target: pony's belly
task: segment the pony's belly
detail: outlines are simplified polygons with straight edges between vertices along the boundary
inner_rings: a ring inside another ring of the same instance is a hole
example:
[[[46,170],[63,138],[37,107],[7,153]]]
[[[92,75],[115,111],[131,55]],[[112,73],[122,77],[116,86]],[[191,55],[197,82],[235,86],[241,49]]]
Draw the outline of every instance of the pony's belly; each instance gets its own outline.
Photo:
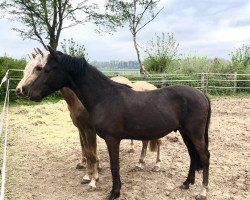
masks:
[[[164,128],[160,129],[152,129],[154,130],[147,129],[143,130],[143,129],[134,130],[129,132],[126,132],[125,137],[126,137],[125,139],[143,140],[153,140],[161,138],[165,136],[176,129],[172,128]]]

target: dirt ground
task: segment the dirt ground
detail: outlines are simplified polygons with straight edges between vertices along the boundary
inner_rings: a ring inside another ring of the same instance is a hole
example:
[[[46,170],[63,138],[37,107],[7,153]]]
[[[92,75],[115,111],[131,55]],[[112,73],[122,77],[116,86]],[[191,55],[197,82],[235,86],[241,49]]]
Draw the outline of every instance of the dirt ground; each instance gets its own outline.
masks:
[[[72,125],[65,101],[60,101],[56,103],[42,103],[34,106],[25,106],[17,105],[10,108],[9,142],[8,149],[6,199],[19,200],[35,199],[40,200],[100,200],[105,199],[111,187],[111,176],[106,145],[102,139],[98,138],[99,154],[104,168],[100,173],[100,180],[97,185],[97,190],[89,191],[88,186],[80,183],[85,171],[76,170],[75,167],[79,160],[80,152],[78,130]],[[212,100],[212,120],[209,133],[210,143],[209,147],[211,155],[210,179],[208,199],[215,200],[233,200],[250,199],[249,189],[250,183],[250,98],[223,98]],[[145,171],[135,171],[134,168],[139,158],[141,147],[141,141],[135,143],[136,153],[128,153],[129,147],[129,141],[122,141],[120,154],[122,187],[120,200],[142,200],[193,199],[199,191],[201,183],[201,173],[197,173],[196,183],[188,190],[182,190],[178,188],[186,177],[189,165],[189,156],[179,133],[172,133],[163,139],[161,172],[152,172],[156,157],[156,152],[148,152]]]

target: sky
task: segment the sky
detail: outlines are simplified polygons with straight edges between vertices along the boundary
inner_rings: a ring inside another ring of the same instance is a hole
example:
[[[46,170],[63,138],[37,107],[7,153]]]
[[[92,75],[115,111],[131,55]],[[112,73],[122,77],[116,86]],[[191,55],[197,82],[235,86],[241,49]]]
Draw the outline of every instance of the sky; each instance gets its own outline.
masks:
[[[221,57],[229,60],[231,52],[245,44],[250,46],[250,0],[245,0],[161,0],[157,9],[164,8],[155,20],[138,33],[138,44],[145,49],[149,41],[155,38],[155,34],[168,33],[172,33],[179,44],[179,53],[185,56],[195,55],[198,56],[207,56],[210,58]],[[131,34],[127,26],[120,28],[116,32],[111,35],[105,33],[101,35],[95,32],[95,25],[88,23],[83,26],[78,26],[62,31],[61,42],[64,38],[68,39],[72,37],[78,43],[85,46],[90,61],[96,60],[98,61],[121,60],[136,60],[136,55],[133,44]],[[17,58],[26,57],[36,47],[43,48],[38,42],[26,39],[24,41],[12,28],[23,26],[15,21],[10,21],[4,18],[0,20],[0,56],[6,54],[9,56]],[[144,57],[143,51],[141,48],[142,57]],[[98,0],[101,2],[104,0]]]

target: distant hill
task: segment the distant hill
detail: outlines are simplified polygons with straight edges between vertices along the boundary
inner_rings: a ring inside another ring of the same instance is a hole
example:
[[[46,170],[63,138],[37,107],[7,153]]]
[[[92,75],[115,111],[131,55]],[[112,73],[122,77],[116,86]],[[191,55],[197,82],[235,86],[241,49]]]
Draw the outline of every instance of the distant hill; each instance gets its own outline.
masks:
[[[122,61],[116,60],[112,60],[110,61],[92,61],[91,64],[96,67],[102,70],[115,69],[139,69],[139,65],[137,61]]]

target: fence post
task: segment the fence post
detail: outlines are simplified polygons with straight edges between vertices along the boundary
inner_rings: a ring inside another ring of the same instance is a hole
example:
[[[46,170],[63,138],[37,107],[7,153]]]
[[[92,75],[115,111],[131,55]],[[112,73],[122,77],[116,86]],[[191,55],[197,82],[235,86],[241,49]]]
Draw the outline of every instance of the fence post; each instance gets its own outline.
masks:
[[[163,73],[161,75],[161,87],[167,86],[164,84],[166,83],[166,79]]]
[[[234,75],[234,93],[238,92],[237,91],[237,72],[235,72]]]
[[[204,89],[204,82],[205,78],[204,77],[204,73],[201,73],[201,88],[203,92],[205,92]]]
[[[205,94],[207,94],[208,90],[209,79],[209,75],[211,74],[207,73],[206,72],[206,76],[205,89]]]

